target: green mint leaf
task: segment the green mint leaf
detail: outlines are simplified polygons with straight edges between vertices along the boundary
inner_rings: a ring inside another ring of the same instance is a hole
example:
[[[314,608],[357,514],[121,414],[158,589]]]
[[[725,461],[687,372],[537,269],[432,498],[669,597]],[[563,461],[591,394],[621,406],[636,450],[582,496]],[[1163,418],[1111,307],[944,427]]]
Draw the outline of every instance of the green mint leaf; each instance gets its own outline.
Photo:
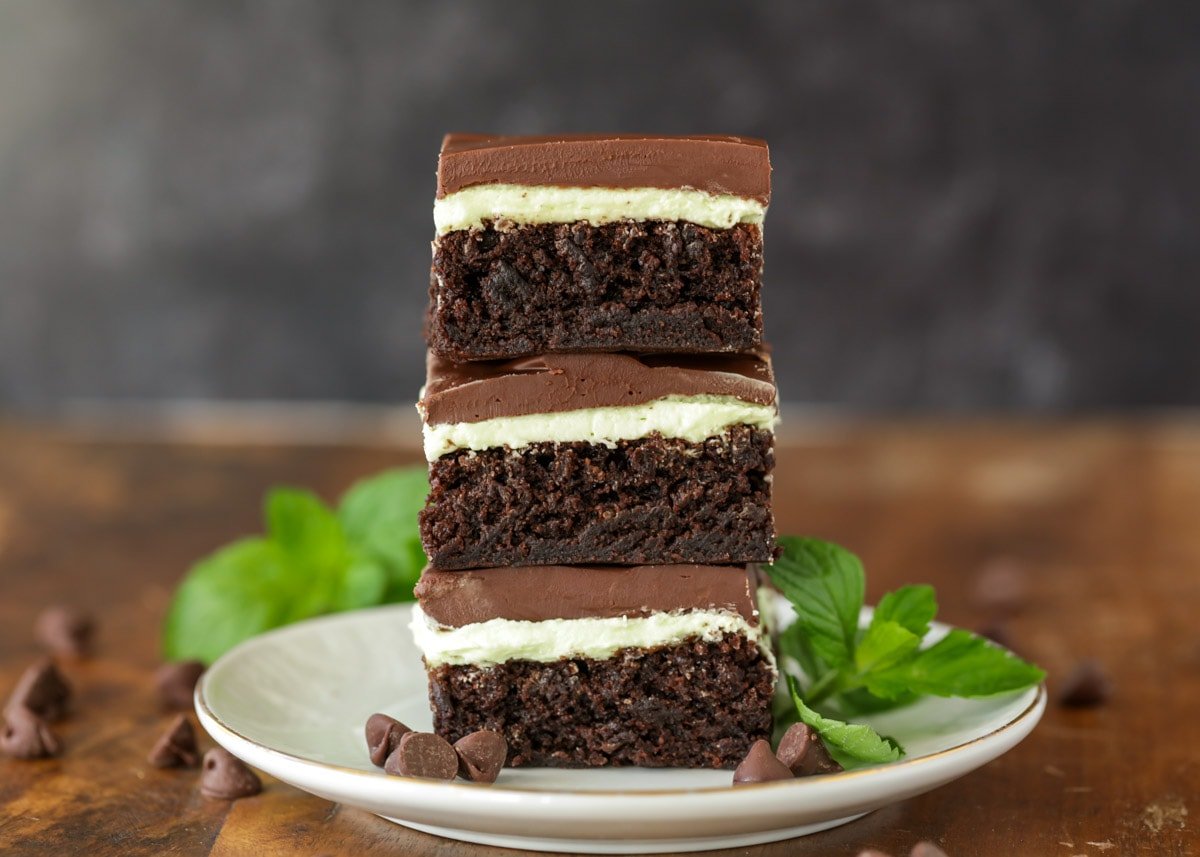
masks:
[[[267,493],[264,510],[268,535],[294,561],[310,569],[342,569],[348,560],[346,539],[337,516],[319,497],[308,491],[291,488],[274,488]]]
[[[918,694],[904,694],[893,699],[884,698],[873,695],[864,688],[859,688],[842,692],[836,697],[836,710],[838,714],[847,717],[853,717],[874,714],[892,710],[912,703],[918,698]]]
[[[235,645],[259,633],[284,624],[288,621],[288,599],[284,594],[292,592],[295,582],[284,553],[274,542],[261,538],[247,538],[234,543],[197,562],[177,590],[168,609],[163,636],[164,657],[168,660],[198,659],[208,664]]]
[[[890,698],[912,693],[967,698],[992,696],[1022,690],[1037,684],[1044,679],[1044,671],[980,637],[962,629],[954,629],[941,640],[908,660],[863,676],[863,683],[870,692],[878,696]]]
[[[350,610],[374,606],[384,603],[384,597],[389,581],[388,571],[380,564],[369,558],[364,557],[356,560],[346,569],[334,606],[335,610]]]
[[[893,739],[881,736],[865,724],[851,724],[825,717],[807,706],[801,698],[795,680],[789,676],[789,689],[800,720],[818,733],[832,756],[844,767],[849,768],[856,765],[884,763],[899,760],[904,754],[904,749]]]
[[[904,627],[898,622],[890,620],[879,621],[877,618],[872,621],[863,637],[858,642],[855,654],[855,667],[860,675],[894,666],[911,656],[920,646],[921,637]]]
[[[791,658],[798,664],[809,681],[814,681],[823,674],[825,670],[813,651],[808,639],[799,623],[795,622],[779,633],[778,638],[779,651],[782,656]]]
[[[859,615],[863,602],[865,585],[863,568],[857,557],[837,545],[811,538],[785,537],[778,540],[784,552],[768,570],[771,580],[792,604],[797,612],[797,621],[816,655],[832,668],[839,668],[853,662]]]
[[[919,638],[923,638],[930,631],[930,623],[936,615],[938,607],[934,587],[927,585],[907,585],[884,595],[874,611],[872,623],[879,622],[893,621],[914,634]]]
[[[426,562],[420,539],[417,516],[424,504],[428,489],[426,467],[420,466],[391,470],[360,481],[349,490],[342,499],[337,513],[347,537],[354,547],[372,558],[386,571],[388,579],[383,601],[412,601],[412,590]]]

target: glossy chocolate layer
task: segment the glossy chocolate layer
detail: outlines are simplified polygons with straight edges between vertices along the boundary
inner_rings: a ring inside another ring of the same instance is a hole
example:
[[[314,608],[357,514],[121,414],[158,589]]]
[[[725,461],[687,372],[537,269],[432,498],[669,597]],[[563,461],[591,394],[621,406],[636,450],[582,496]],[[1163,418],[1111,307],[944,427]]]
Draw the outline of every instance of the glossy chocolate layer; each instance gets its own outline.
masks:
[[[776,392],[769,356],[762,352],[750,354],[716,355],[636,355],[616,353],[550,354],[505,361],[452,362],[429,354],[427,361],[427,382],[420,404],[428,424],[477,422],[492,418],[644,404],[667,396],[729,396],[762,406],[774,403]]]
[[[653,613],[686,610],[730,610],[756,623],[755,600],[757,573],[754,566],[677,565],[609,566],[533,566],[490,568],[465,571],[424,571],[415,591],[422,610],[442,626],[457,627],[497,619],[532,621],[587,618],[644,617]]]
[[[496,136],[454,133],[444,137],[438,171],[438,199],[469,186],[497,183],[541,186],[690,189],[754,199],[766,206],[770,197],[770,166],[767,144],[760,139],[731,136],[577,135],[547,136]]]

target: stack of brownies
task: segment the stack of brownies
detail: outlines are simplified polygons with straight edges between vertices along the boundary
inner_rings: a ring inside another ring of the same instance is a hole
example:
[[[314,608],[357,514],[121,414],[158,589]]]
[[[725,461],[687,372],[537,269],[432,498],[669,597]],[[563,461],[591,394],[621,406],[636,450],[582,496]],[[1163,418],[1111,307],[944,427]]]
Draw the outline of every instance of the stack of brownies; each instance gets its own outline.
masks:
[[[508,739],[508,765],[734,767],[756,739],[769,738],[776,669],[757,608],[757,564],[773,559],[775,540],[770,494],[777,390],[761,336],[762,225],[771,189],[766,143],[748,138],[639,136],[496,137],[454,134],[445,138],[439,160],[429,315],[427,380],[419,404],[432,486],[420,527],[430,564],[419,581],[412,629],[426,663],[436,732],[452,742],[477,729],[494,729]]]

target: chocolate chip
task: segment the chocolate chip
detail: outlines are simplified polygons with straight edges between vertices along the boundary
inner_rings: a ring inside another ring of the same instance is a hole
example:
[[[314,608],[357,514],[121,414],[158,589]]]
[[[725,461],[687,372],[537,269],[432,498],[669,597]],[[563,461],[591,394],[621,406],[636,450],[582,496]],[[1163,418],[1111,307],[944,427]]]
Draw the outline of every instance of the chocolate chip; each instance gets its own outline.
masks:
[[[193,700],[196,684],[205,670],[204,664],[199,661],[188,660],[166,664],[159,668],[155,677],[157,691],[164,706],[171,710],[190,711],[193,707]]]
[[[403,735],[412,731],[411,729],[396,719],[381,713],[375,713],[366,721],[365,734],[371,761],[377,766],[383,766],[387,758],[398,746]]]
[[[819,736],[807,724],[797,723],[789,727],[781,740],[776,754],[778,758],[796,777],[841,772],[843,767],[833,759]]]
[[[0,750],[12,758],[21,759],[35,759],[56,756],[61,752],[61,745],[44,720],[25,706],[17,705],[6,711],[6,721],[3,729],[0,733]]]
[[[262,788],[261,780],[248,766],[224,749],[218,747],[209,750],[204,756],[200,784],[200,792],[207,797],[220,800],[234,800],[255,795],[261,792]]]
[[[453,747],[445,740],[436,734],[409,732],[403,735],[397,748],[387,759],[384,766],[387,773],[395,775],[446,780],[453,780],[458,772],[459,759]]]
[[[974,583],[973,600],[978,607],[994,615],[1009,615],[1017,613],[1025,606],[1027,599],[1027,577],[1024,567],[1015,560],[1007,558],[997,558],[986,563],[976,574]]]
[[[195,768],[199,763],[199,755],[195,733],[191,724],[185,714],[179,714],[156,742],[148,756],[148,763],[157,768],[182,767]]]
[[[910,857],[948,857],[948,855],[940,848],[930,841],[919,841],[912,849],[910,853]]]
[[[1063,681],[1059,691],[1059,703],[1067,707],[1094,707],[1104,704],[1111,697],[1113,690],[1112,683],[1101,663],[1094,659],[1087,659],[1078,663],[1071,672]]]
[[[71,688],[51,658],[43,658],[28,668],[19,680],[5,708],[6,713],[11,709],[23,706],[44,720],[51,722],[60,719],[66,713],[71,694]]]
[[[760,739],[753,744],[743,761],[736,768],[733,775],[733,784],[737,785],[791,779],[793,775],[791,770],[772,753],[769,742]]]
[[[506,740],[500,733],[490,730],[481,730],[466,735],[453,745],[459,759],[458,770],[459,776],[475,782],[494,783],[507,758],[508,748]]]
[[[36,619],[34,629],[35,638],[53,653],[74,658],[80,658],[90,654],[95,632],[95,623],[91,614],[63,605],[56,605],[46,609]]]

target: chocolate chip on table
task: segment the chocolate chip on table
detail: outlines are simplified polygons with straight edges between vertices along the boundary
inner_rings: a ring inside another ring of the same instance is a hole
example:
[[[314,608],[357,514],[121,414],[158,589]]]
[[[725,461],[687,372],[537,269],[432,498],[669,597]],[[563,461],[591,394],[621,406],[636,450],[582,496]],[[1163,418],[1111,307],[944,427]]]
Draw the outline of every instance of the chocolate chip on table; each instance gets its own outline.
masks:
[[[997,558],[984,563],[975,576],[972,598],[976,605],[994,616],[998,615],[1007,616],[1019,612],[1027,602],[1027,575],[1023,566],[1015,560],[1008,558]]]
[[[217,747],[209,750],[204,756],[200,781],[200,792],[207,797],[220,800],[234,800],[259,794],[262,789],[261,779],[240,760],[222,748]]]
[[[186,715],[179,713],[156,742],[147,758],[149,763],[156,768],[182,767],[195,768],[199,763],[199,755],[195,733],[191,724]]]
[[[23,706],[46,721],[52,722],[59,719],[66,713],[71,695],[71,688],[53,661],[49,657],[41,659],[29,667],[19,680],[5,708],[6,713],[11,709]]]
[[[164,664],[157,672],[155,678],[157,690],[164,706],[171,710],[190,711],[193,706],[193,698],[196,684],[205,670],[204,664],[199,661],[188,660]]]
[[[1106,703],[1113,693],[1112,683],[1102,664],[1094,659],[1085,659],[1077,664],[1064,680],[1059,690],[1059,703],[1067,707],[1095,707]]]
[[[796,723],[789,727],[781,740],[776,754],[778,759],[797,777],[841,772],[844,768],[832,758],[819,735],[804,723]]]
[[[75,658],[86,657],[91,651],[96,627],[94,619],[91,614],[63,605],[54,605],[46,609],[37,617],[34,627],[34,634],[37,641],[55,654]]]
[[[743,761],[735,769],[733,776],[734,785],[793,779],[792,771],[772,752],[768,741],[760,739],[754,742]]]
[[[507,758],[508,750],[507,742],[500,733],[490,730],[481,730],[469,734],[458,740],[453,746],[459,758],[458,775],[473,782],[494,783]]]
[[[433,733],[409,732],[403,735],[398,746],[387,759],[384,766],[386,772],[394,775],[445,780],[453,780],[457,774],[459,763],[459,758],[453,747],[444,739]]]
[[[13,758],[20,759],[35,759],[56,756],[61,752],[61,745],[44,720],[24,705],[17,705],[9,708],[5,713],[5,724],[0,734],[0,751]]]
[[[365,734],[370,758],[373,764],[382,767],[388,757],[398,746],[403,735],[412,731],[409,727],[394,718],[382,713],[377,713],[368,718],[365,728]]]
[[[948,857],[945,851],[933,843],[927,840],[918,842],[912,849],[910,853],[910,857]]]

